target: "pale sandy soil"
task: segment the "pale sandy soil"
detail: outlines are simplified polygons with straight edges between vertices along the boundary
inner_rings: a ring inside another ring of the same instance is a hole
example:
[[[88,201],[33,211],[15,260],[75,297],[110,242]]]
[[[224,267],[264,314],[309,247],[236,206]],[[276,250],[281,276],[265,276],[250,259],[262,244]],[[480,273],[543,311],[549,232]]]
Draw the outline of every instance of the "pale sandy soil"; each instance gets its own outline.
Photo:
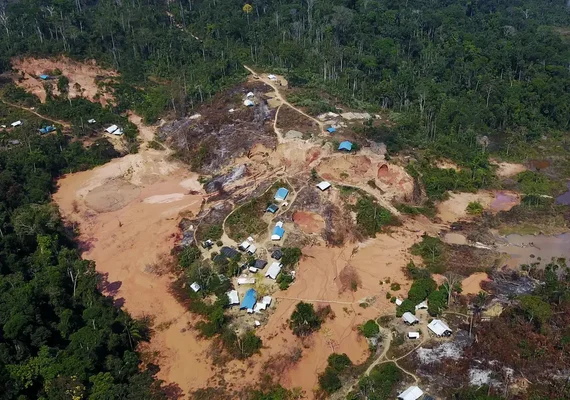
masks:
[[[525,166],[521,164],[504,162],[492,161],[493,164],[497,166],[496,175],[501,178],[506,178],[514,176],[518,174],[527,170]]]
[[[437,215],[444,223],[452,223],[464,219],[469,219],[474,217],[467,213],[466,208],[470,202],[477,202],[481,203],[485,210],[489,210],[494,213],[501,211],[507,211],[516,205],[520,203],[520,195],[511,191],[485,191],[481,190],[476,193],[451,193],[448,199],[438,204],[437,208],[438,212]]]
[[[465,295],[473,294],[477,294],[482,291],[481,287],[481,283],[489,280],[487,273],[483,272],[479,272],[481,273],[476,273],[470,276],[462,281],[462,294]]]
[[[115,71],[105,70],[98,66],[93,60],[85,63],[79,63],[62,56],[58,58],[42,59],[25,57],[11,59],[12,67],[24,75],[22,80],[17,79],[16,84],[39,97],[43,103],[46,98],[46,93],[44,87],[44,83],[51,83],[54,89],[54,93],[58,95],[57,88],[57,77],[47,81],[43,81],[39,79],[39,75],[44,74],[48,74],[52,71],[59,69],[69,80],[69,97],[84,97],[94,101],[98,94],[100,97],[98,101],[104,105],[112,101],[112,96],[97,86],[96,78],[101,79],[106,79],[118,76]],[[76,88],[76,84],[79,84],[80,88]]]
[[[320,176],[324,179],[346,184],[360,187],[368,191],[375,191],[377,195],[389,200],[396,199],[403,199],[411,195],[413,188],[413,180],[401,166],[390,164],[385,161],[383,156],[365,150],[356,155],[339,153],[337,152],[329,157],[324,157],[318,165],[316,169]],[[373,182],[377,189],[370,185]]]
[[[437,205],[438,213],[437,215],[443,222],[450,223],[470,217],[467,213],[466,208],[470,202],[478,202],[482,204],[485,209],[488,209],[493,199],[493,194],[486,191],[480,191],[476,193],[451,193],[448,199]]]

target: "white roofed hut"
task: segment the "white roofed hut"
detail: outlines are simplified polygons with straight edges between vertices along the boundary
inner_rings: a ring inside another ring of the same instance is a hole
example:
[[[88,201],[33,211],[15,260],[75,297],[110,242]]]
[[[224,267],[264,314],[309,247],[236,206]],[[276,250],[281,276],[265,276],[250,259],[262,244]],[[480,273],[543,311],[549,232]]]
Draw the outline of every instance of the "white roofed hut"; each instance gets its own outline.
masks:
[[[232,290],[228,292],[227,291],[227,295],[229,300],[229,304],[232,305],[239,305],[240,301],[239,300],[239,295],[237,291],[238,290]]]
[[[398,395],[398,400],[416,400],[423,396],[423,391],[417,386],[411,386],[403,392]]]
[[[413,325],[419,323],[419,320],[410,312],[405,312],[402,316],[402,320],[407,324],[409,325]]]
[[[105,130],[107,133],[112,134],[118,129],[120,128],[116,125],[112,125],[105,129]]]
[[[191,288],[194,292],[198,292],[201,288],[201,287],[197,282],[193,282],[190,286]]]
[[[326,181],[323,181],[316,185],[322,191],[324,191],[330,188],[331,186],[331,184],[330,183]]]
[[[433,319],[428,325],[428,328],[438,337],[447,337],[451,335],[452,331],[446,323],[441,320],[437,319]]]
[[[266,277],[270,277],[271,279],[275,280],[279,274],[281,270],[282,266],[280,263],[276,262],[275,262],[271,264],[271,265],[268,269],[265,275]]]

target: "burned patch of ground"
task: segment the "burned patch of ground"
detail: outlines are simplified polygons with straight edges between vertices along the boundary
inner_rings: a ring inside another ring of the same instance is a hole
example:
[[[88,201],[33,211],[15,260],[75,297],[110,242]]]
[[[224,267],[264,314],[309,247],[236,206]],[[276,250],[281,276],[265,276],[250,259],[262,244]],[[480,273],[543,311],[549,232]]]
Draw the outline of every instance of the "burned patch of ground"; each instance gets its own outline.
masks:
[[[199,107],[194,115],[167,123],[160,128],[158,136],[176,151],[177,157],[190,164],[193,170],[209,174],[215,174],[224,166],[229,165],[234,158],[247,154],[255,144],[262,144],[269,148],[275,148],[277,141],[272,125],[273,112],[268,107],[266,101],[261,98],[261,94],[269,88],[259,83],[245,83],[217,95],[209,102]],[[254,106],[248,107],[243,104],[243,100],[248,92],[253,90],[256,94]]]
[[[291,130],[298,131],[303,134],[303,138],[307,138],[313,135],[319,135],[319,128],[318,124],[285,104],[279,110],[277,124],[277,128],[281,129],[283,133],[285,133]]]
[[[495,252],[491,250],[483,249],[465,245],[451,245],[445,244],[446,270],[449,272],[453,272],[463,276],[467,277],[474,273],[485,271],[495,266],[500,259],[500,256]]]

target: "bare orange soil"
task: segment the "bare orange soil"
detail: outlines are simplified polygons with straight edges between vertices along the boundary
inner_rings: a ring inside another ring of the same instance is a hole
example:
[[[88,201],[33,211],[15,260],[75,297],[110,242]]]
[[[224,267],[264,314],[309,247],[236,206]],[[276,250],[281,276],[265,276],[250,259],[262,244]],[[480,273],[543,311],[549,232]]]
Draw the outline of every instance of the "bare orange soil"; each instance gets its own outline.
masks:
[[[46,98],[46,92],[44,88],[44,83],[51,84],[55,94],[58,94],[56,83],[58,78],[55,76],[53,80],[43,81],[38,77],[42,74],[49,74],[58,69],[63,75],[69,79],[69,95],[71,98],[76,97],[84,97],[94,101],[99,101],[104,105],[112,101],[112,97],[109,93],[105,93],[97,84],[97,79],[101,80],[115,77],[119,75],[114,71],[106,70],[99,67],[94,60],[84,63],[79,63],[61,55],[61,57],[52,59],[20,58],[13,58],[11,61],[13,68],[21,73],[20,79],[16,80],[16,84],[22,87],[29,92],[35,94],[43,103]]]
[[[520,196],[514,192],[506,191],[485,191],[481,190],[476,193],[450,193],[448,199],[442,202],[437,206],[438,212],[438,216],[444,223],[452,223],[462,219],[473,218],[467,212],[467,207],[470,202],[478,202],[482,205],[484,209],[488,210],[494,213],[501,211],[507,211],[516,205],[520,203]]]
[[[320,215],[310,212],[297,211],[292,216],[293,220],[298,227],[302,230],[307,233],[319,233],[324,228],[325,224],[324,219]]]

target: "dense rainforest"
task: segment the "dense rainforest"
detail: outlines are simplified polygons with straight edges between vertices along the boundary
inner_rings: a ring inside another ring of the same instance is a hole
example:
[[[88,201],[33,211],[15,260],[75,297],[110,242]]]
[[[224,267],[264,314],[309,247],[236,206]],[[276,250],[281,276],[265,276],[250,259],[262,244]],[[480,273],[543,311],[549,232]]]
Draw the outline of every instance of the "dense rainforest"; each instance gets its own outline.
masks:
[[[565,0],[442,0],[380,1],[376,0],[288,1],[269,0],[240,2],[229,0],[195,1],[132,0],[128,1],[94,0],[26,0],[7,2],[0,11],[2,67],[7,69],[9,57],[23,54],[48,55],[64,53],[77,58],[94,58],[121,71],[126,85],[116,88],[116,93],[131,102],[132,106],[151,120],[167,109],[181,113],[245,74],[241,63],[276,69],[286,74],[292,86],[301,89],[297,97],[298,103],[317,111],[324,111],[338,104],[391,112],[398,127],[368,130],[369,137],[386,141],[395,151],[406,145],[429,146],[461,162],[475,152],[464,152],[464,148],[489,147],[510,154],[524,151],[524,145],[548,133],[555,135],[568,128],[570,111],[568,29],[570,17]]]

